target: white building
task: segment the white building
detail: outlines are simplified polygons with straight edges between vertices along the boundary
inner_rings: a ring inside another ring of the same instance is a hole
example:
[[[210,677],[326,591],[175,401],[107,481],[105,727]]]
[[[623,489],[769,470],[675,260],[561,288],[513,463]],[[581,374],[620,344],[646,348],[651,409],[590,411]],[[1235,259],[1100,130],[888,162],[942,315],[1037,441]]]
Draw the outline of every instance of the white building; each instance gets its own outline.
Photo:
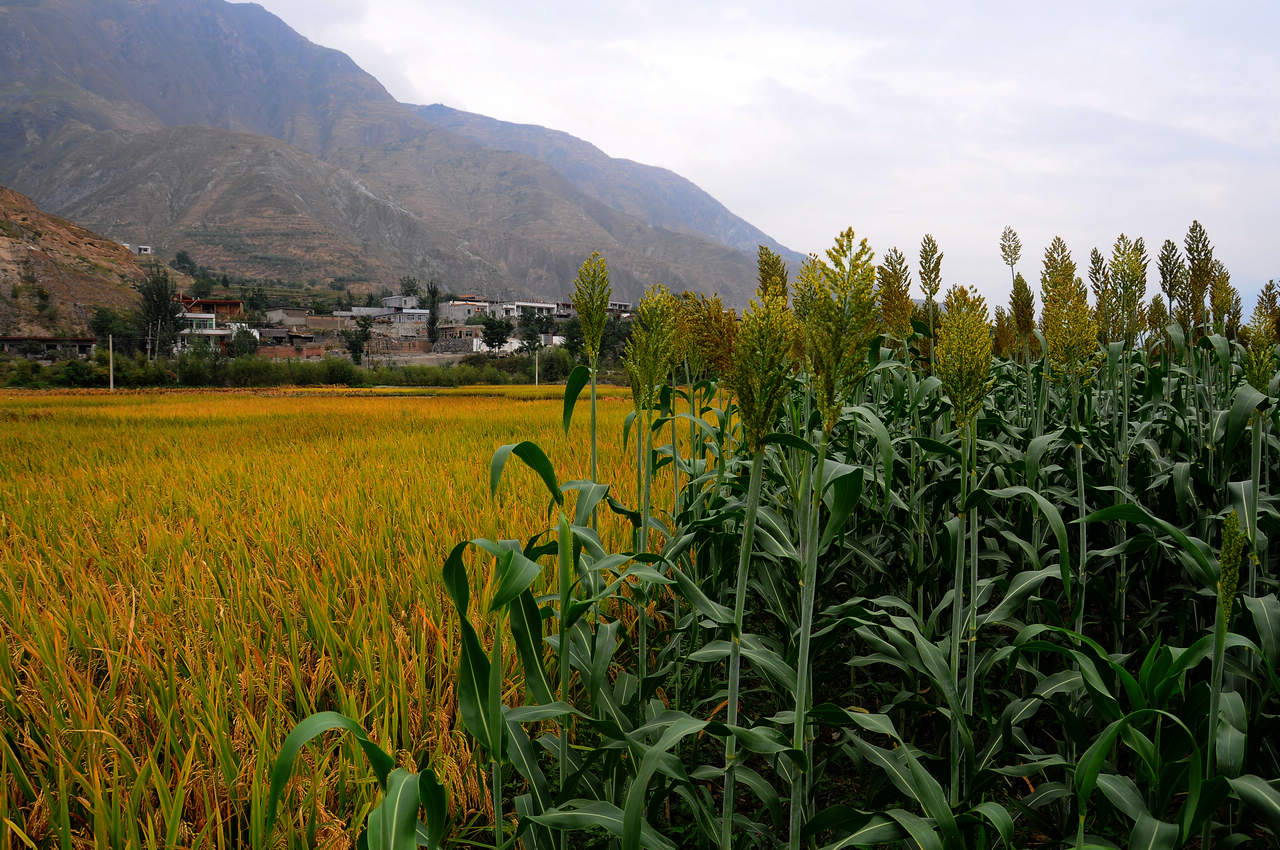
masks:
[[[304,308],[290,307],[279,307],[267,310],[265,317],[268,324],[290,327],[306,326],[309,311]]]
[[[420,304],[419,296],[413,295],[393,295],[381,299],[381,303],[384,308],[389,308],[398,311],[410,310],[418,308]]]
[[[440,312],[441,324],[465,324],[467,320],[476,316],[487,317],[494,314],[493,306],[490,302],[481,300],[454,300],[440,304]]]
[[[502,303],[502,315],[506,318],[518,320],[525,311],[530,311],[537,316],[543,316],[554,317],[557,309],[557,304],[548,302],[518,301]]]
[[[194,313],[184,312],[179,317],[184,326],[178,333],[178,346],[179,351],[188,350],[198,339],[205,339],[214,347],[224,348],[234,332],[230,325],[218,326],[215,313]]]

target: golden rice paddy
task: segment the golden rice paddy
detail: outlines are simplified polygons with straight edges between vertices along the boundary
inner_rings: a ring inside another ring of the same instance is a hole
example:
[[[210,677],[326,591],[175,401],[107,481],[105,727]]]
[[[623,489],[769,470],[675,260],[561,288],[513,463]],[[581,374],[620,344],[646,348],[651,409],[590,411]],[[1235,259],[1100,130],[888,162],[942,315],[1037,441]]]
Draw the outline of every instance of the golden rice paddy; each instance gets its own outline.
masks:
[[[298,719],[317,710],[339,710],[361,720],[373,739],[405,763],[425,752],[450,789],[455,832],[485,811],[484,781],[454,715],[455,617],[438,581],[444,557],[455,543],[475,537],[524,539],[548,526],[546,491],[532,473],[513,462],[495,498],[488,491],[489,460],[498,445],[531,438],[545,450],[563,480],[588,476],[585,397],[569,437],[561,431],[561,387],[488,387],[468,390],[276,390],[264,392],[2,393],[0,399],[0,827],[10,846],[350,846],[377,789],[351,742],[331,736],[306,749],[284,821],[269,839],[264,829],[268,771],[284,737]],[[623,390],[605,389],[600,402],[601,475],[624,502],[633,503],[634,468],[622,446],[622,423],[632,404]],[[628,531],[611,519],[601,533],[617,544]]]

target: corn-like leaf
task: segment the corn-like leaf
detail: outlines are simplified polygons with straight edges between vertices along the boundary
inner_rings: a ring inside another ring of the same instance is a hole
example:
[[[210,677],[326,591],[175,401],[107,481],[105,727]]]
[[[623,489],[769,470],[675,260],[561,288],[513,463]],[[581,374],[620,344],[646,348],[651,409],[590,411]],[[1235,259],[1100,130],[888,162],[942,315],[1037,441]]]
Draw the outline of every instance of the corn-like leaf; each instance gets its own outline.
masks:
[[[570,373],[567,379],[564,393],[563,416],[563,427],[565,434],[569,432],[575,404],[582,390],[590,381],[590,369],[584,365],[578,365]]]

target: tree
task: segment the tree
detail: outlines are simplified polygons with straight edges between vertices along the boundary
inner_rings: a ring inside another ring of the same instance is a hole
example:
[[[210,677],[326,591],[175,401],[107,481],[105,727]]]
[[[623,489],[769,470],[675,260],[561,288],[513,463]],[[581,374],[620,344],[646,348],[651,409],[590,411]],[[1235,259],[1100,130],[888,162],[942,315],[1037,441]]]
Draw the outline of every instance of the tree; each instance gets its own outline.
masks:
[[[491,351],[503,348],[508,342],[513,331],[513,325],[508,319],[488,316],[483,319],[484,329],[482,333],[482,339],[486,348]]]
[[[358,365],[362,364],[362,359],[366,344],[372,336],[373,316],[360,316],[356,318],[356,328],[344,330],[341,333],[348,351],[351,355],[353,362]]]
[[[192,295],[196,298],[208,298],[212,293],[213,283],[213,279],[203,274],[197,274],[194,279],[190,290]]]
[[[528,354],[536,353],[542,346],[542,335],[550,333],[553,329],[553,323],[550,316],[539,315],[529,308],[523,308],[521,314],[518,333],[521,344],[521,351]]]
[[[256,353],[259,345],[259,340],[253,333],[246,328],[242,327],[237,329],[229,343],[228,352],[232,358]]]
[[[132,341],[135,335],[127,317],[108,307],[96,307],[90,326],[100,346],[106,344],[109,336],[113,339],[113,345],[117,351],[133,351],[136,347]]]
[[[576,362],[585,351],[585,338],[582,323],[578,316],[572,316],[562,324],[562,332],[565,338],[565,348]]]
[[[439,339],[439,307],[441,300],[441,295],[438,283],[435,279],[430,279],[426,288],[426,307],[429,311],[427,319],[427,334],[429,342],[434,345]]]
[[[176,254],[174,259],[169,265],[174,269],[193,277],[197,276],[198,270],[198,266],[186,250],[179,250]]]
[[[268,299],[262,284],[257,284],[245,300],[245,307],[249,312],[258,313],[265,311],[268,305]]]
[[[405,276],[400,278],[400,295],[409,297],[418,296],[421,290],[417,277]]]
[[[1021,252],[1021,244],[1018,236],[1011,226],[1006,226],[1002,232],[1000,243],[1000,249],[1003,262],[1011,268],[1011,281],[1015,273],[1014,268],[1020,260]]]
[[[183,308],[176,300],[177,290],[165,267],[155,262],[148,265],[144,279],[139,288],[141,299],[139,315],[143,325],[143,336],[154,337],[156,353],[171,351],[175,341]]]

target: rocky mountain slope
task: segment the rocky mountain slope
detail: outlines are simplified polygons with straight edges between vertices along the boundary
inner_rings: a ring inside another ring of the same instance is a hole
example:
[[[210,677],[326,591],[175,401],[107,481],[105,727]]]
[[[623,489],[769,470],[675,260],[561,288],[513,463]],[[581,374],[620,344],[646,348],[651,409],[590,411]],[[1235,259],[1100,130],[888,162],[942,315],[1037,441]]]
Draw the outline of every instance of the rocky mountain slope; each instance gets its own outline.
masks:
[[[762,243],[798,266],[804,256],[785,247],[754,226],[730,212],[725,206],[695,184],[670,170],[609,156],[592,144],[567,133],[535,125],[511,123],[437,104],[416,107],[416,111],[434,124],[459,133],[489,149],[519,152],[547,163],[582,192],[616,210],[635,217],[652,226],[709,238],[728,246],[753,253]]]
[[[136,305],[138,295],[133,288],[145,274],[127,248],[62,218],[43,213],[28,197],[0,186],[0,336],[87,335],[95,306],[108,306],[123,310]]]
[[[564,294],[580,261],[594,249],[608,257],[621,298],[635,298],[648,282],[721,293],[742,302],[754,286],[754,241],[765,236],[672,173],[610,159],[582,141],[556,137],[559,149],[585,151],[583,158],[542,155],[504,140],[500,121],[482,135],[479,117],[412,108],[399,103],[342,53],[312,44],[259,6],[210,0],[29,0],[0,6],[0,181],[28,194],[40,205],[122,241],[148,241],[167,255],[185,247],[205,265],[256,276],[350,280],[368,287],[392,284],[400,275],[435,276],[449,289],[555,297]]]

